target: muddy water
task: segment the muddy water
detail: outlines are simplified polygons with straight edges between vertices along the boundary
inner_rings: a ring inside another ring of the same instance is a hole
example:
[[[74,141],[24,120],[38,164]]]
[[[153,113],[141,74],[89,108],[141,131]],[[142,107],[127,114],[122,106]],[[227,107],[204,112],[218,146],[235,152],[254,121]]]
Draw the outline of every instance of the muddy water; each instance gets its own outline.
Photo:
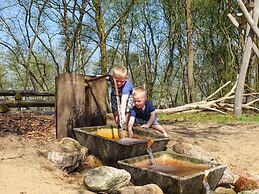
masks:
[[[174,175],[183,177],[184,176],[188,176],[199,172],[203,172],[212,167],[208,164],[198,164],[187,161],[186,161],[175,159],[167,155],[162,155],[162,156],[155,158],[154,157],[154,162],[150,163],[150,160],[145,160],[134,163],[134,165],[140,168],[143,168],[158,172],[162,172],[170,175]],[[150,164],[154,163],[153,164],[153,165]]]
[[[114,140],[120,139],[119,136],[119,132],[118,128],[103,128],[99,129],[96,129],[98,130],[94,131],[95,134],[109,139],[116,139]],[[146,137],[135,134],[133,134],[133,138],[128,138],[128,132],[124,130],[123,133],[123,137],[126,139],[145,139],[145,140],[149,142],[151,140],[146,140],[147,139]],[[148,139],[150,139],[149,137]]]
[[[97,129],[94,133],[97,135],[110,139],[119,139],[119,130],[116,128],[100,128],[102,129]],[[124,137],[128,137],[128,135],[127,131],[123,131],[124,135],[123,133]]]

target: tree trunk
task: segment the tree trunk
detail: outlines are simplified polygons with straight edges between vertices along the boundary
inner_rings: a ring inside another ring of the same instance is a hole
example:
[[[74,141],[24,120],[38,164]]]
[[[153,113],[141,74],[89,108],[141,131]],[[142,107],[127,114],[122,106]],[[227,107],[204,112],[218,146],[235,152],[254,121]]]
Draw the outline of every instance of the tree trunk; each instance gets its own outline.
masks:
[[[191,7],[191,0],[187,0],[185,1],[186,7],[186,22],[187,40],[187,52],[188,70],[188,84],[189,100],[190,102],[194,102],[195,100],[195,86],[193,74],[194,74],[193,61],[193,53],[192,36],[192,24]]]
[[[65,58],[64,65],[65,72],[70,72],[70,52],[71,48],[69,35],[68,24],[69,26],[67,11],[67,5],[66,0],[61,1],[63,2],[64,10],[63,21],[63,25],[65,37],[66,54]]]
[[[102,72],[100,73],[104,74],[107,73],[107,69],[106,48],[106,35],[104,21],[102,12],[101,7],[101,2],[100,0],[96,0],[95,2],[94,0],[95,16],[95,21],[97,26],[99,39],[100,39],[100,46],[101,62],[101,66]]]

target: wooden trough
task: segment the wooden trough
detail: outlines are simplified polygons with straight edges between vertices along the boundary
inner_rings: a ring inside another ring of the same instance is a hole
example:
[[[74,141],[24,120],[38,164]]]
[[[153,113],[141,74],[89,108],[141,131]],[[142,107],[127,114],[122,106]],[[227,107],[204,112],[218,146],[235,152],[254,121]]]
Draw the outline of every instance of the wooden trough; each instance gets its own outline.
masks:
[[[74,132],[79,143],[83,145],[87,146],[90,152],[95,155],[106,165],[116,166],[118,160],[139,156],[146,154],[148,145],[148,139],[152,139],[153,143],[151,146],[151,148],[154,152],[166,150],[166,146],[170,138],[165,138],[164,136],[152,131],[153,130],[147,130],[133,129],[134,134],[138,135],[138,138],[128,138],[118,139],[118,135],[116,135],[116,131],[114,137],[107,135],[101,135],[97,133],[98,130],[103,129],[106,131],[117,129],[112,126],[100,126],[98,127],[90,127],[74,128]]]
[[[214,190],[217,184],[223,175],[226,168],[226,165],[213,162],[204,161],[185,156],[169,151],[161,151],[153,154],[154,158],[154,165],[150,165],[150,157],[147,155],[136,157],[118,161],[118,167],[124,169],[130,173],[132,177],[131,181],[136,185],[144,185],[152,183],[156,184],[162,189],[164,193],[169,194],[199,194],[206,193],[205,186],[203,182],[205,177],[205,170],[208,174],[206,180],[210,188],[210,190]]]

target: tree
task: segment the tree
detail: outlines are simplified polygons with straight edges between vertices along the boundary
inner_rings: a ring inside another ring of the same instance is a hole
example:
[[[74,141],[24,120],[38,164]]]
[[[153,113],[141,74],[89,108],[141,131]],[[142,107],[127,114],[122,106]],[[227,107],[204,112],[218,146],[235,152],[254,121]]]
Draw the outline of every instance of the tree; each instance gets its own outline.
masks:
[[[193,53],[192,34],[192,24],[191,5],[191,1],[189,0],[185,0],[185,4],[186,8],[185,7],[186,13],[186,22],[187,40],[187,54],[188,72],[188,86],[189,100],[190,102],[194,102],[196,97],[194,77]]]
[[[114,20],[110,22],[109,26],[104,20],[104,16],[102,4],[104,3],[100,0],[92,0],[92,7],[95,15],[94,16],[90,15],[90,17],[94,19],[96,25],[96,29],[94,30],[98,36],[99,40],[98,44],[100,49],[100,59],[102,74],[108,73],[107,72],[107,45],[106,47],[107,42],[107,38],[110,34],[113,29],[122,19],[126,17],[132,8],[134,4],[135,0],[129,1],[131,2],[126,1],[126,3],[128,3],[126,8],[113,19]]]
[[[33,49],[36,43],[37,36],[39,36],[43,12],[45,8],[48,1],[46,0],[40,4],[36,4],[32,1],[25,2],[21,1],[17,1],[17,4],[10,5],[9,9],[13,6],[18,6],[21,11],[17,17],[13,17],[5,18],[0,15],[1,29],[5,36],[6,36],[12,41],[8,41],[3,36],[0,40],[0,44],[6,49],[10,60],[10,64],[16,66],[13,68],[19,77],[24,89],[27,89],[29,86],[29,79],[31,82],[31,87],[32,85],[36,91],[39,85],[43,90],[46,89],[46,85],[47,84],[43,85],[44,79],[42,83],[39,79],[41,78],[36,77],[30,68],[31,61],[39,62],[35,53]],[[35,63],[36,67],[40,63]],[[17,66],[22,66],[22,69],[21,69]],[[36,68],[40,69],[39,67]]]

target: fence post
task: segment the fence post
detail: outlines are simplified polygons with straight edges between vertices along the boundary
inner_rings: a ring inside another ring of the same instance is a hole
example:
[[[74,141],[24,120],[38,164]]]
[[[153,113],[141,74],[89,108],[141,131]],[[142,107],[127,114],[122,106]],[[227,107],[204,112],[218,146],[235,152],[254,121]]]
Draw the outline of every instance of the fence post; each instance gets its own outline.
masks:
[[[60,139],[64,137],[75,137],[73,131],[73,127],[77,127],[84,126],[85,122],[85,79],[83,75],[72,73],[64,73],[55,78],[56,88],[56,101],[55,105],[56,119],[56,138]]]

